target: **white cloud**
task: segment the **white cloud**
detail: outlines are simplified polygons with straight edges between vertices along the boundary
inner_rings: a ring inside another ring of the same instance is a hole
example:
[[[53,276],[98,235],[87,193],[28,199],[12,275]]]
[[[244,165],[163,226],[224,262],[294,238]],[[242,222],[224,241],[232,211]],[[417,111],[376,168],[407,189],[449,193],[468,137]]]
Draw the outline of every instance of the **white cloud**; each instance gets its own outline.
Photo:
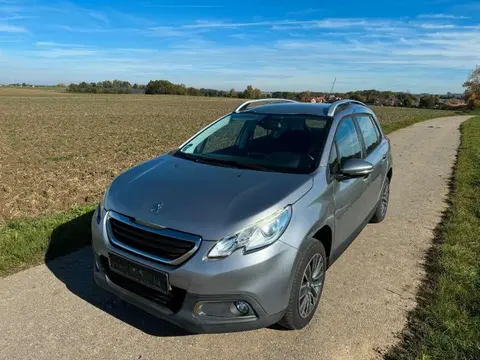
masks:
[[[10,15],[14,13],[18,13],[23,11],[24,9],[25,8],[10,6],[0,6],[0,13],[5,13]]]
[[[0,17],[0,21],[11,21],[20,20],[36,18],[32,16],[31,16],[13,15],[12,16]]]
[[[43,51],[44,50],[38,51],[32,51],[31,53],[36,56],[46,58],[72,57],[80,57],[98,54],[96,50],[88,49],[58,49],[54,48],[50,49]]]
[[[156,37],[184,37],[189,36],[193,33],[192,32],[183,30],[182,29],[166,26],[159,26],[155,27],[150,27],[148,30],[147,35],[153,36]]]
[[[419,27],[425,29],[451,29],[456,28],[456,26],[452,24],[420,24]]]
[[[391,28],[398,23],[390,20],[376,20],[357,18],[326,18],[328,19],[314,20],[288,20],[266,21],[242,22],[222,22],[198,21],[194,24],[187,24],[182,26],[182,28],[195,29],[201,29],[228,28],[232,29],[246,27],[269,27],[274,30],[310,29],[336,29],[360,27],[389,27]]]
[[[159,50],[158,49],[140,48],[119,48],[115,49],[106,49],[109,50],[113,50],[123,52],[140,53],[149,54],[154,53],[158,53]]]
[[[90,10],[89,15],[99,21],[104,23],[108,25],[109,24],[109,20],[108,19],[105,15],[100,12],[92,11],[91,12]]]
[[[464,16],[460,16],[449,14],[445,14],[439,13],[441,14],[427,14],[419,15],[418,18],[443,19],[469,19],[469,17]]]
[[[141,30],[134,28],[114,28],[92,27],[74,27],[66,25],[54,25],[55,28],[71,32],[84,33],[113,33],[118,32],[135,33],[139,33],[142,31]]]
[[[4,24],[0,24],[0,32],[13,33],[28,33],[28,31],[26,28],[19,26]]]
[[[189,24],[181,26],[184,28],[227,28],[250,27],[267,26],[267,27],[271,26],[280,25],[300,25],[313,24],[317,21],[301,21],[291,20],[293,21],[285,20],[279,21],[268,21],[246,22],[238,22],[234,23],[222,22],[196,21],[198,22],[195,24]]]
[[[85,45],[79,44],[70,44],[60,43],[45,41],[39,41],[41,42],[36,42],[35,45],[39,47],[64,47],[81,48],[90,47]]]

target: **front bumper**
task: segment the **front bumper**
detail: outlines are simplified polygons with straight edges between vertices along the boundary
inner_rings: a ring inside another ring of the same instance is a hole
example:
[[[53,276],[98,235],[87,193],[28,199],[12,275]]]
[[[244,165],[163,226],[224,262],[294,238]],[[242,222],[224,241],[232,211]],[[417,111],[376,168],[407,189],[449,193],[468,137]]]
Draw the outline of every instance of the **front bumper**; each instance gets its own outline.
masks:
[[[244,256],[239,250],[223,260],[204,260],[204,256],[215,243],[211,241],[203,241],[197,252],[183,264],[174,267],[158,263],[120,249],[111,244],[106,235],[104,219],[97,225],[97,212],[92,218],[92,242],[95,259],[94,277],[97,284],[108,291],[154,315],[175,324],[192,332],[225,332],[249,330],[269,326],[279,321],[283,316],[288,304],[295,265],[297,249],[279,241],[264,249]],[[120,281],[116,281],[115,274],[109,272],[108,261],[109,253],[113,253],[159,271],[168,273],[169,282],[173,289],[182,294],[173,300],[174,306],[166,306],[150,296],[146,296],[134,286],[133,290]],[[198,302],[233,302],[244,301],[248,303],[253,311],[253,316],[235,317],[201,316],[193,310]]]

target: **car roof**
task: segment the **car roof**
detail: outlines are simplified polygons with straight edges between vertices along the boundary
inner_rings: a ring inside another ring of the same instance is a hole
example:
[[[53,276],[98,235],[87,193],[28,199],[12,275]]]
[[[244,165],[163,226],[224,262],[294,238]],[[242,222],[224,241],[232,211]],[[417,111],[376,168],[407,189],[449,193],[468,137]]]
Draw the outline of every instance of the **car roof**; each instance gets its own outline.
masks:
[[[293,103],[282,103],[266,104],[250,108],[243,112],[262,114],[303,114],[308,115],[327,116],[328,110],[331,104],[300,103]]]
[[[332,104],[326,103],[312,103],[290,102],[283,103],[271,103],[249,108],[241,113],[270,114],[300,114],[304,115],[327,116]],[[346,103],[342,105],[351,107],[351,113],[356,112],[372,112],[368,107],[354,103]]]

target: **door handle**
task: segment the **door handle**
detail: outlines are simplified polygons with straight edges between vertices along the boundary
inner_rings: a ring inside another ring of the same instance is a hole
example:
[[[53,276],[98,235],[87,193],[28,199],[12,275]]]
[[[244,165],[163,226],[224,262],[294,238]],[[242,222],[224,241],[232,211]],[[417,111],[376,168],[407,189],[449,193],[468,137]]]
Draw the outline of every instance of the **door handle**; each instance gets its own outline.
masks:
[[[385,161],[387,159],[388,155],[385,153],[382,157],[382,161]]]

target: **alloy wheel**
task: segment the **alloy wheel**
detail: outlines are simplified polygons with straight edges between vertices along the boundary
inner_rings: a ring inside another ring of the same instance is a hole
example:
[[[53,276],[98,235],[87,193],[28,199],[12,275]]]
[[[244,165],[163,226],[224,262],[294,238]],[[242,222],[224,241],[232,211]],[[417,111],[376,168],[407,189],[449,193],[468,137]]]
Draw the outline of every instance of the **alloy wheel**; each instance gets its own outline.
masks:
[[[319,299],[324,279],[324,261],[321,255],[317,253],[313,255],[306,267],[303,274],[302,281],[299,292],[299,300],[298,304],[299,308],[299,313],[302,318],[307,318],[312,312],[314,310]]]

